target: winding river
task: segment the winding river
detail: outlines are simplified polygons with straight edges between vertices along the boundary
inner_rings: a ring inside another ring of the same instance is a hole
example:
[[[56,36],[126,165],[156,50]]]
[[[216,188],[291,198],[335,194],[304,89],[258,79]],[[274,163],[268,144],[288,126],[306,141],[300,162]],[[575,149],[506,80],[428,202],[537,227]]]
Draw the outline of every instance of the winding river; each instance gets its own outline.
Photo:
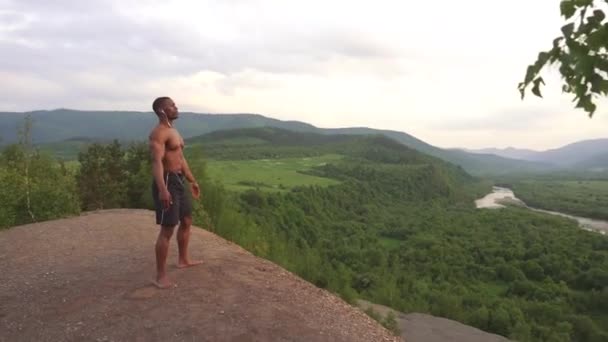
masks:
[[[529,207],[524,202],[517,198],[511,189],[500,187],[493,187],[493,191],[484,197],[477,200],[475,202],[477,208],[500,208],[505,207],[505,203],[511,203],[525,207],[531,210],[560,216],[576,220],[581,228],[599,233],[603,235],[608,235],[608,221],[587,218],[570,215],[558,212],[539,209]]]

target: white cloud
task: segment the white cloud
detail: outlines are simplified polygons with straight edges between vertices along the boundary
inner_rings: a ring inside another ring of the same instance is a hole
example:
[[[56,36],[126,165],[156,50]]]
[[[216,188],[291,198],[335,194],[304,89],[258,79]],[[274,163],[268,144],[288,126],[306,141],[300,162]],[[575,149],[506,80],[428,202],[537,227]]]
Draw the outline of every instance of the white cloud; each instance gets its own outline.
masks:
[[[182,110],[198,111],[258,113],[282,119],[300,120],[324,127],[364,126],[402,130],[436,145],[476,147],[514,145],[539,148],[600,135],[602,119],[588,120],[581,111],[573,110],[569,98],[559,92],[559,80],[554,73],[547,75],[546,99],[539,100],[530,95],[521,102],[516,86],[540,50],[548,48],[562,23],[557,2],[553,0],[514,0],[491,4],[481,0],[418,2],[390,1],[347,1],[211,0],[207,1],[183,0],[96,0],[75,2],[66,0],[0,0],[0,48],[3,52],[0,73],[11,76],[0,87],[0,110],[25,110],[59,108],[149,110],[149,101],[160,95],[173,96]]]

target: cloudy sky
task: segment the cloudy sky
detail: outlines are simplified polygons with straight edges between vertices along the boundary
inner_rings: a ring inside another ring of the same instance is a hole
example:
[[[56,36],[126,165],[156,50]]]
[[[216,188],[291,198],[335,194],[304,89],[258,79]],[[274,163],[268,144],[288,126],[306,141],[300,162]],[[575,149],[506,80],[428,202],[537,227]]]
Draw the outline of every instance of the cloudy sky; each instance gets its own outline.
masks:
[[[320,127],[364,126],[404,131],[439,147],[523,147],[539,149],[557,147],[577,140],[608,137],[608,104],[605,100],[593,119],[573,108],[570,95],[561,94],[558,73],[546,72],[545,100],[528,95],[522,102],[517,89],[527,65],[533,62],[538,52],[550,47],[562,24],[558,0],[533,0],[487,1],[483,0],[387,1],[195,0],[0,0],[0,111],[21,111],[58,108],[148,111],[155,96],[172,96],[182,111],[221,113],[257,113],[280,119],[305,121]]]

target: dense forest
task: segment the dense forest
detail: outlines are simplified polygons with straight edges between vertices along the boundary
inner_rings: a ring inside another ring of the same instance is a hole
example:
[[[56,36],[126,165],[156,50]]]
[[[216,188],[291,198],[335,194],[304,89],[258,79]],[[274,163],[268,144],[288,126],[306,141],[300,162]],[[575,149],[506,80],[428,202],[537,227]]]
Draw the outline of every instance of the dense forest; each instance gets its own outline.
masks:
[[[584,217],[608,220],[608,182],[604,180],[576,180],[571,178],[563,180],[529,180],[514,182],[511,187],[518,197],[532,207],[563,212]]]
[[[318,286],[337,293],[350,302],[362,298],[406,312],[423,312],[449,318],[520,341],[607,341],[608,334],[608,238],[582,230],[569,220],[516,208],[481,210],[474,208],[473,200],[489,191],[491,184],[472,177],[458,167],[408,148],[383,136],[358,136],[319,140],[293,135],[291,143],[275,143],[272,137],[280,133],[271,131],[251,139],[251,134],[234,135],[220,144],[222,136],[214,136],[216,144],[194,143],[187,149],[187,156],[203,190],[202,202],[195,202],[195,223],[241,245],[256,254],[274,261]],[[5,227],[75,214],[82,210],[118,207],[149,208],[150,168],[145,145],[94,144],[79,155],[78,166],[62,164],[32,149],[25,138],[23,143],[8,147],[3,151],[0,173],[4,207],[0,213],[0,225]],[[212,179],[207,172],[207,164],[220,159],[283,158],[306,157],[327,153],[341,154],[345,157],[302,172],[338,181],[327,186],[295,186],[284,191],[267,191],[262,187],[237,192],[225,190],[221,179]]]

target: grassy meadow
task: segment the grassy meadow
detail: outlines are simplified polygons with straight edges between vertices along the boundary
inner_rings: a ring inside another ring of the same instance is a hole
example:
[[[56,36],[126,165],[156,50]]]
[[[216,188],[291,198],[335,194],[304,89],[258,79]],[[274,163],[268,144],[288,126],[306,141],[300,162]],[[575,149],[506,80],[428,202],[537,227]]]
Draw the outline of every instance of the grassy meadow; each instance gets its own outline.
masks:
[[[280,159],[242,160],[209,160],[207,163],[208,173],[212,179],[220,180],[229,190],[240,191],[257,188],[264,191],[286,191],[294,187],[310,185],[325,186],[340,184],[337,180],[302,173],[315,167],[341,160],[343,156],[335,154],[329,154],[317,157],[288,158]]]

